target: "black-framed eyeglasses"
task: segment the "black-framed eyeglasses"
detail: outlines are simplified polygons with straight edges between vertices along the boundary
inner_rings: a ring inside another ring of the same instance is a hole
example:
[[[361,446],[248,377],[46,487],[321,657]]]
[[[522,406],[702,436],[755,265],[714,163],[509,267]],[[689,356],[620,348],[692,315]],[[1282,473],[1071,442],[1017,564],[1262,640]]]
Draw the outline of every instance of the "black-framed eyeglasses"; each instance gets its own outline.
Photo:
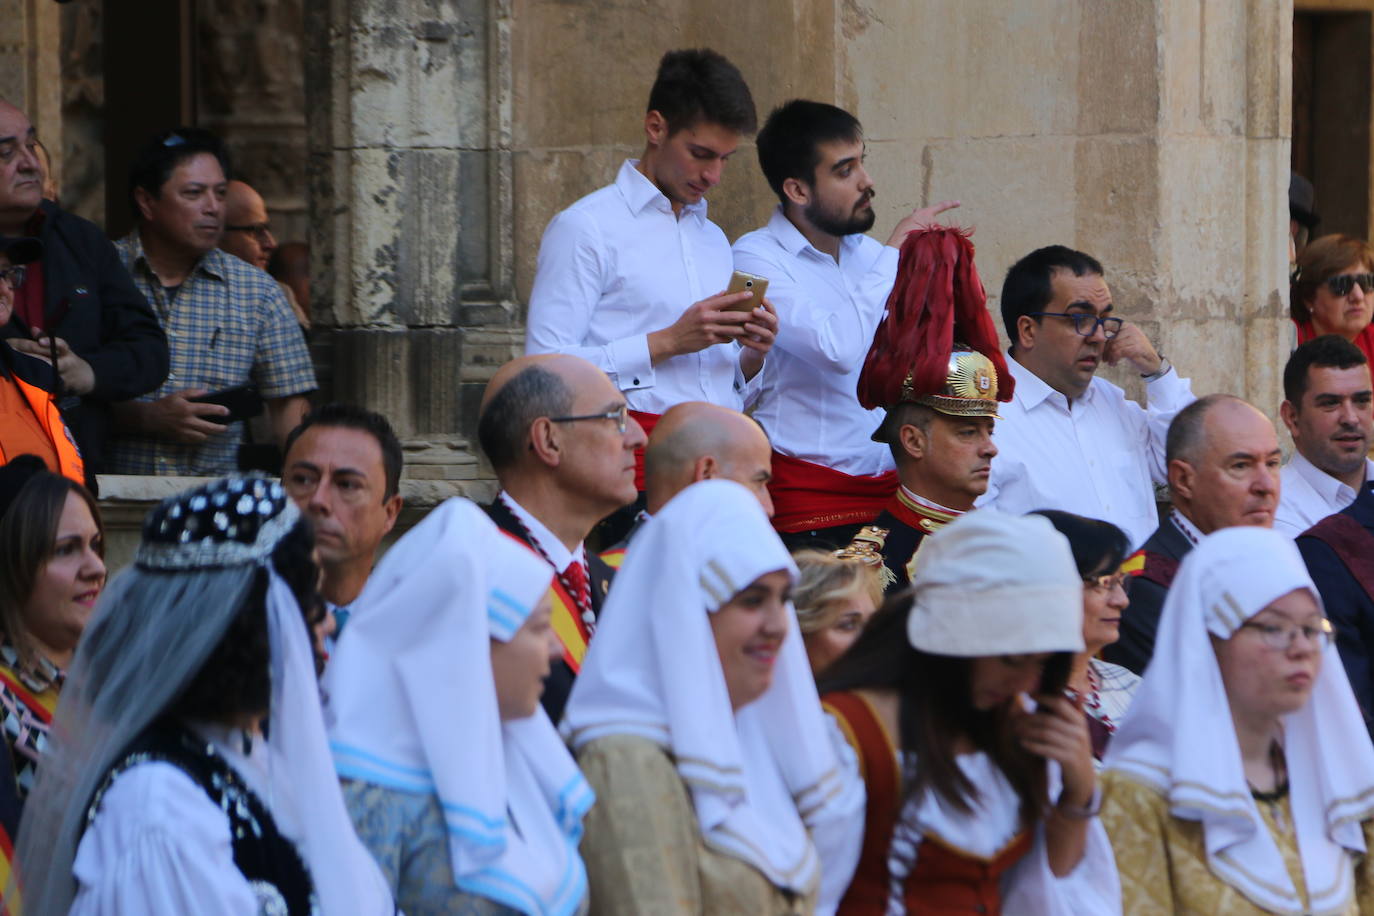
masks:
[[[1305,640],[1320,650],[1325,650],[1332,642],[1335,636],[1329,619],[1322,618],[1319,624],[1311,625],[1286,625],[1249,621],[1241,624],[1241,628],[1254,629],[1268,648],[1277,651],[1288,651],[1293,645],[1300,632]]]
[[[1073,322],[1075,331],[1080,335],[1086,337],[1091,337],[1099,326],[1103,329],[1104,337],[1110,340],[1119,334],[1124,324],[1124,319],[1113,317],[1100,317],[1094,314],[1085,312],[1081,313],[1032,312],[1027,315],[1034,317],[1057,317],[1069,319]]]
[[[614,421],[618,432],[624,434],[627,428],[628,409],[626,404],[607,412],[584,415],[557,417],[548,417],[549,421],[559,423],[603,419]]]
[[[0,268],[0,281],[6,282],[11,288],[17,288],[23,284],[26,274],[26,267],[23,265],[14,265],[6,267]]]
[[[226,225],[224,230],[248,233],[260,241],[266,242],[271,233],[270,221],[261,223],[246,225]]]
[[[1344,274],[1331,277],[1323,281],[1326,287],[1335,297],[1345,297],[1351,292],[1354,286],[1358,284],[1363,293],[1368,294],[1374,289],[1374,273],[1356,273],[1352,274]]]

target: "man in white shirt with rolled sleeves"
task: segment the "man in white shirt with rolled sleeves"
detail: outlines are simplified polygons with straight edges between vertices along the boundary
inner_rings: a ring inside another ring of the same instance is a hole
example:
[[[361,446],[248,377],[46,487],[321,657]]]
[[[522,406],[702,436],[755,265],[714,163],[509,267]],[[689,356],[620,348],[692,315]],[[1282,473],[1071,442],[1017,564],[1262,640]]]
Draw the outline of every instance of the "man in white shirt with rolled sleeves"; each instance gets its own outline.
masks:
[[[1135,550],[1159,526],[1153,484],[1166,482],[1165,442],[1169,425],[1176,413],[1195,399],[1189,383],[1159,354],[1140,328],[1113,315],[1112,296],[1099,261],[1086,254],[1059,245],[1030,252],[1009,270],[1002,289],[1001,311],[1011,345],[1009,367],[1016,383],[1013,401],[1001,408],[1002,418],[993,437],[1000,453],[992,466],[989,490],[976,504],[1019,514],[1047,507],[1113,522],[1127,533]],[[1124,359],[1146,380],[1147,408],[1126,398],[1123,389],[1094,375],[1103,360],[1113,366]]]
[[[670,51],[662,59],[644,120],[646,145],[642,158],[623,163],[614,183],[586,196],[556,216],[543,235],[529,308],[525,353],[561,352],[579,356],[601,368],[624,395],[634,416],[648,433],[664,410],[683,401],[704,401],[741,410],[756,392],[764,359],[778,323],[767,306],[735,311],[752,293],[724,294],[734,266],[725,234],[706,217],[705,193],[720,181],[725,163],[757,123],[752,97],[738,70],[723,57],[709,50]],[[642,451],[637,453],[636,486],[643,492]]]
[[[837,106],[795,99],[774,110],[756,139],[760,166],[780,202],[767,225],[740,238],[734,245],[734,268],[769,279],[768,298],[779,311],[780,326],[754,416],[768,433],[774,449],[771,493],[775,507],[774,524],[790,547],[839,548],[880,512],[898,485],[888,446],[871,440],[871,432],[882,422],[884,411],[863,409],[856,396],[857,380],[896,277],[899,248],[910,230],[932,223],[938,214],[959,204],[950,201],[914,211],[900,222],[884,244],[864,234],[875,223],[873,183],[865,167],[865,145],[859,120]]]

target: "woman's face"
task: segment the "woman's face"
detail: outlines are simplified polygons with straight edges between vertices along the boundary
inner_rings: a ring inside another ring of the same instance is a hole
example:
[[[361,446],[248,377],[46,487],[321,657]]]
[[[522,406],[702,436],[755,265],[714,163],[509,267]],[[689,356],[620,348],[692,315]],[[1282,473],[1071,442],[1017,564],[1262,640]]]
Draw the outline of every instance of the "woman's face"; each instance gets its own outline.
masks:
[[[1212,640],[1230,706],[1237,714],[1254,719],[1273,718],[1299,710],[1308,701],[1322,662],[1322,643],[1304,635],[1300,628],[1316,631],[1325,623],[1314,596],[1304,588],[1284,595],[1250,618],[1227,640]]]
[[[1083,634],[1086,652],[1094,656],[1101,648],[1118,641],[1121,618],[1129,603],[1124,587],[1125,576],[1121,572],[1085,580],[1083,592],[1084,621]]]
[[[977,710],[986,711],[1002,706],[1022,694],[1032,694],[1036,692],[1040,684],[1045,665],[1051,653],[1034,653],[1036,654],[978,657],[971,659],[970,692],[971,705]]]
[[[832,621],[823,628],[803,635],[803,640],[813,674],[817,676],[845,652],[855,642],[870,618],[876,610],[873,600],[865,591],[833,602],[831,607],[826,608],[825,617]]]
[[[551,599],[547,593],[508,642],[491,639],[491,659],[500,715],[503,721],[530,717],[537,711],[544,688],[544,682],[550,671],[551,660],[558,657],[560,650],[550,621]]]
[[[1337,296],[1329,289],[1327,282],[1318,285],[1310,306],[1314,328],[1318,334],[1334,333],[1353,341],[1369,323],[1374,315],[1374,295],[1364,293],[1358,283],[1352,283],[1349,292],[1344,296]],[[1333,276],[1368,273],[1371,268],[1363,262],[1358,262]]]
[[[77,643],[105,582],[106,569],[100,554],[103,548],[99,530],[86,502],[76,492],[69,492],[60,515],[52,556],[39,571],[32,593],[22,613],[23,626],[43,645],[58,652],[69,652]]]
[[[791,578],[786,570],[778,570],[763,575],[734,596],[709,617],[732,708],[737,710],[760,697],[771,684],[776,660],[787,632]]]

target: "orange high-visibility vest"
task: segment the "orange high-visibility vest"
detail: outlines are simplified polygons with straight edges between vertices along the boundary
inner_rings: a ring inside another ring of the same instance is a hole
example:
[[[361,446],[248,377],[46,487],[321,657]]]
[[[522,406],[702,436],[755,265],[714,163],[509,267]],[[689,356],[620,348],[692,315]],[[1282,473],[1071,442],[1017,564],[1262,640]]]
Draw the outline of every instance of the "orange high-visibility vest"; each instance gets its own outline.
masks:
[[[39,420],[58,457],[59,473],[78,483],[85,484],[84,462],[74,439],[66,425],[52,393],[25,381],[12,371],[8,379],[16,385]],[[13,456],[6,454],[2,442],[0,442],[0,463],[6,462]]]

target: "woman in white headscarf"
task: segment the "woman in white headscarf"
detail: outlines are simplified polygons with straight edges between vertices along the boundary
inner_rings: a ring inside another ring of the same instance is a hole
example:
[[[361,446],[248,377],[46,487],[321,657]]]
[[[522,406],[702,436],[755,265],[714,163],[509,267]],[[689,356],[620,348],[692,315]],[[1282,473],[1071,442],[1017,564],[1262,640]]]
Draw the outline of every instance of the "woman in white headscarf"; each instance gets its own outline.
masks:
[[[1374,815],[1374,753],[1331,637],[1319,598],[1292,540],[1272,530],[1241,526],[1212,533],[1186,556],[1166,599],[1152,662],[1104,761],[1104,816],[1122,876],[1125,909],[1129,913],[1349,914],[1374,912],[1374,858],[1368,854]]]
[[[276,481],[241,477],[207,484],[165,500],[147,518],[134,566],[120,574],[102,597],[77,651],[53,727],[51,748],[30,800],[19,839],[17,869],[27,916],[147,914],[383,916],[396,910],[379,871],[351,828],[329,757],[307,616],[318,609],[312,530]]]
[[[703,480],[680,493],[640,529],[615,582],[567,706],[563,726],[598,797],[582,848],[597,914],[790,914],[814,909],[832,909],[857,859],[863,797],[860,782],[842,755],[843,744],[826,726],[788,595],[797,571],[752,493],[734,482]]]
[[[333,751],[348,807],[361,838],[380,863],[401,910],[409,916],[488,916],[523,913],[527,916],[570,916],[584,909],[586,874],[577,852],[582,820],[594,797],[539,702],[556,644],[552,638],[548,598],[553,568],[525,546],[500,532],[480,509],[465,499],[443,503],[391,548],[370,577],[326,674]]]

